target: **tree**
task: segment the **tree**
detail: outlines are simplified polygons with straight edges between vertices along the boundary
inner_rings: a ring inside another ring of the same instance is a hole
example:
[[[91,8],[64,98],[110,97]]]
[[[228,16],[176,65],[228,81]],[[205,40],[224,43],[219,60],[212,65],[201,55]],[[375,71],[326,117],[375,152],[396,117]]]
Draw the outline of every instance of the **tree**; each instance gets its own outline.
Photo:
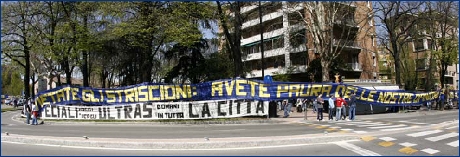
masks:
[[[23,84],[20,83],[24,81],[21,80],[21,73],[19,72],[19,68],[15,66],[12,64],[3,64],[2,62],[2,94],[16,95],[20,95],[23,88]]]
[[[25,97],[30,97],[30,88],[29,84],[30,78],[30,61],[31,49],[36,43],[36,37],[33,33],[34,27],[36,27],[36,23],[35,18],[37,13],[36,4],[38,2],[3,2],[2,5],[2,53],[12,60],[17,63],[24,68],[24,77],[23,82]]]
[[[427,33],[432,40],[431,44],[429,46],[432,51],[432,57],[437,60],[438,60],[437,64],[439,69],[439,74],[441,86],[445,88],[445,75],[447,72],[447,67],[454,64],[458,63],[458,2],[452,1],[442,1],[438,2],[426,2],[427,6],[427,12],[422,15],[424,18],[424,25],[426,29]]]
[[[394,60],[395,70],[395,78],[396,84],[401,85],[401,60],[400,56],[401,52],[401,47],[409,41],[407,39],[412,36],[407,32],[412,31],[419,18],[412,17],[417,14],[423,2],[412,2],[390,1],[378,1],[377,6],[375,16],[378,19],[376,24],[383,28],[383,32],[378,33],[378,37],[385,48],[392,56]]]
[[[244,74],[241,50],[241,34],[242,26],[241,3],[243,2],[238,1],[234,2],[230,2],[225,5],[227,8],[224,10],[220,1],[216,1],[217,5],[218,13],[225,39],[225,45],[226,49],[230,52],[234,67],[234,77],[242,76]],[[232,17],[227,13],[232,13],[233,15]]]
[[[372,14],[372,9],[359,11],[354,8],[349,6],[351,3],[335,2],[319,2],[317,1],[313,2],[293,3],[289,8],[295,8],[301,5],[303,5],[305,12],[295,10],[306,27],[307,33],[307,39],[311,40],[313,48],[309,48],[320,54],[321,60],[320,60],[322,72],[323,73],[321,81],[330,81],[330,70],[334,61],[342,52],[344,47],[351,44],[354,45],[354,40],[363,40],[356,36],[356,32],[368,32],[372,29],[366,26],[366,22],[373,19],[364,18],[360,21],[356,21],[355,14],[358,14],[362,12],[366,12],[366,15],[359,15],[365,17]],[[356,27],[349,27],[350,23],[352,25],[358,24],[364,26]]]

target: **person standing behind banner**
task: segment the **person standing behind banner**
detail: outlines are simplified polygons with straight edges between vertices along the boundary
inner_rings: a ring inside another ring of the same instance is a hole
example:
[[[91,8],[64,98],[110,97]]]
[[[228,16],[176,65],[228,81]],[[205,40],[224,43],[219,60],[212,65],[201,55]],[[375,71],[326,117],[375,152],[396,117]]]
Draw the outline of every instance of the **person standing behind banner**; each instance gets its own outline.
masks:
[[[31,113],[31,109],[30,105],[31,105],[30,101],[27,101],[24,105],[23,110],[24,114],[26,117],[26,124],[30,125]]]
[[[323,117],[323,106],[324,100],[322,98],[322,94],[320,94],[317,98],[317,119],[318,121],[322,121]]]
[[[283,118],[285,118],[289,117],[290,111],[289,109],[288,111],[288,104],[287,100],[283,100],[282,104],[284,108],[283,107],[284,113],[284,114]]]
[[[349,116],[349,120],[353,121],[355,119],[356,107],[356,98],[357,100],[355,93],[354,95],[354,91],[351,91],[350,100]]]
[[[335,102],[334,94],[331,94],[329,99],[328,102],[329,103],[328,106],[329,107],[328,112],[329,113],[328,117],[330,121],[333,120],[334,106],[335,108],[334,100]]]
[[[340,94],[338,98],[336,100],[336,121],[338,121],[341,117],[341,112],[342,106],[346,103],[344,99],[343,98],[342,94]]]
[[[32,125],[38,125],[38,120],[37,122],[38,115],[38,111],[39,109],[37,105],[33,104],[32,105]]]

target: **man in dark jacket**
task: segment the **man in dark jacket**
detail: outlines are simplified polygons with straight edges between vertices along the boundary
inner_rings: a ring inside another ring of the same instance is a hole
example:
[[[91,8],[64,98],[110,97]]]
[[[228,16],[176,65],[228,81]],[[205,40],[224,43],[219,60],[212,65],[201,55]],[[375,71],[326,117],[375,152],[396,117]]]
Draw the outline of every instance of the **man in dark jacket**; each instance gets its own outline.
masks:
[[[23,111],[26,117],[26,124],[30,124],[31,114],[30,100],[28,100],[24,105],[24,107]]]

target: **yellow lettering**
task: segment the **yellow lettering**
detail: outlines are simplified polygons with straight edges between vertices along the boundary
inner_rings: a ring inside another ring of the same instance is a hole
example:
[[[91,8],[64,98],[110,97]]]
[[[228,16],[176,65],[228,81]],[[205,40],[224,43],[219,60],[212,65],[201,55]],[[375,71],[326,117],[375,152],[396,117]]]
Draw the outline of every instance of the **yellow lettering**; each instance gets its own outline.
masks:
[[[133,89],[126,89],[125,91],[124,89],[125,97],[125,102],[135,102],[135,93]]]
[[[103,102],[104,100],[104,95],[102,94],[104,94],[102,90],[98,90],[100,94],[100,99],[95,99],[99,102]]]
[[[168,100],[174,100],[176,96],[175,95],[175,89],[174,87],[169,85],[165,85],[164,87],[165,95],[165,99]],[[173,90],[172,91],[171,93],[172,95],[173,96],[168,96],[170,95],[169,93],[169,89]]]
[[[373,102],[374,95],[376,94],[376,91],[370,91],[367,99],[368,101]]]
[[[148,91],[149,95],[149,100],[158,101],[160,100],[160,97],[154,97],[154,93],[153,90],[155,90],[159,89],[159,86],[155,85],[156,86],[148,86],[149,93]]]
[[[332,86],[330,85],[323,85],[322,88],[321,92],[323,95],[324,96],[329,96],[332,89]]]
[[[234,80],[233,80],[231,81],[230,82],[230,83],[227,81],[224,82],[225,89],[227,94],[227,96],[232,96],[233,91],[233,87],[235,84]]]
[[[250,86],[251,90],[250,89],[251,93],[251,96],[254,97],[256,92],[255,91],[255,86],[259,84],[258,83],[253,81],[249,81]],[[260,91],[260,88],[259,89]]]
[[[107,97],[107,101],[108,103],[112,103],[116,102],[115,95],[115,91],[110,90],[106,90]]]
[[[293,92],[297,98],[298,94],[299,96],[300,90],[300,84],[290,84],[289,87],[289,97],[292,97]]]
[[[76,88],[72,88],[72,100],[79,100],[78,95],[78,90],[80,89]]]
[[[267,86],[268,86],[270,85],[260,84],[259,87],[259,97],[264,98],[270,98],[270,94],[266,92],[268,91]]]
[[[218,95],[216,96],[223,96],[223,86],[222,82],[212,82],[211,95],[214,96],[215,96],[215,93],[218,92]]]
[[[84,89],[82,91],[82,98],[83,98],[82,100],[86,102],[92,102],[92,101],[94,98],[94,94],[92,90]]]
[[[182,88],[178,85],[175,86],[176,95],[177,97],[175,98],[180,99],[181,97],[184,98],[190,98],[191,93],[190,89],[190,85],[183,85]]]
[[[236,95],[239,96],[246,96],[247,94],[247,92],[244,92],[244,87],[243,85],[246,84],[246,80],[236,80],[236,88],[235,86],[236,91]],[[241,91],[242,89],[243,91]]]
[[[310,96],[319,96],[320,92],[321,94],[322,89],[322,85],[318,85],[314,84],[314,86],[313,84],[311,88],[310,92],[311,90]]]
[[[148,87],[146,86],[139,86],[138,88],[137,86],[138,92],[138,101],[141,102],[146,102],[148,101]],[[147,91],[144,90],[146,90],[147,88]]]
[[[57,98],[56,102],[61,102],[64,98],[65,100],[65,95],[64,90],[59,90],[56,95]]]
[[[307,85],[304,84],[302,85],[301,86],[300,92],[299,96],[302,97],[306,97],[310,95],[308,95],[310,92],[310,84],[305,84]],[[306,88],[306,92],[305,90]]]
[[[281,93],[285,93],[289,91],[289,85],[285,84],[279,84],[277,87],[277,98],[281,98]]]
[[[123,97],[122,96],[123,90],[117,90],[116,93],[117,93],[119,98],[118,97],[118,102],[121,102],[119,103],[123,102]]]

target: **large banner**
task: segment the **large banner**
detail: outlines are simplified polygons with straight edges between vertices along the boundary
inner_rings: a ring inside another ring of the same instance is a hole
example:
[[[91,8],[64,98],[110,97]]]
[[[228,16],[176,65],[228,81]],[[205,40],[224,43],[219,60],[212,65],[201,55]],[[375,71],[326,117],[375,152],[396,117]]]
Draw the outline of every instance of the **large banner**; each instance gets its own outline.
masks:
[[[83,119],[106,120],[147,120],[170,119],[197,119],[220,118],[224,118],[250,116],[263,116],[268,115],[268,101],[236,100],[222,100],[220,101],[206,101],[184,102],[162,102],[152,103],[134,104],[111,106],[86,106],[46,105],[42,111],[42,118],[47,119]]]
[[[307,98],[314,98],[321,94],[327,99],[331,93],[337,97],[342,93],[346,99],[352,91],[358,96],[358,100],[362,103],[378,105],[399,106],[420,104],[438,98],[438,92],[420,93],[415,93],[399,91],[377,90],[371,90],[355,86],[343,84],[325,83],[284,82],[275,82],[266,84],[258,80],[236,79],[227,79],[188,85],[178,85],[164,84],[146,83],[130,86],[110,89],[106,89],[83,87],[75,87],[65,86],[42,92],[40,92],[36,98],[37,104],[42,105],[50,104],[63,105],[75,104],[88,105],[120,105],[138,103],[157,102],[180,101],[220,100],[231,99],[243,99],[269,101],[284,99]]]

